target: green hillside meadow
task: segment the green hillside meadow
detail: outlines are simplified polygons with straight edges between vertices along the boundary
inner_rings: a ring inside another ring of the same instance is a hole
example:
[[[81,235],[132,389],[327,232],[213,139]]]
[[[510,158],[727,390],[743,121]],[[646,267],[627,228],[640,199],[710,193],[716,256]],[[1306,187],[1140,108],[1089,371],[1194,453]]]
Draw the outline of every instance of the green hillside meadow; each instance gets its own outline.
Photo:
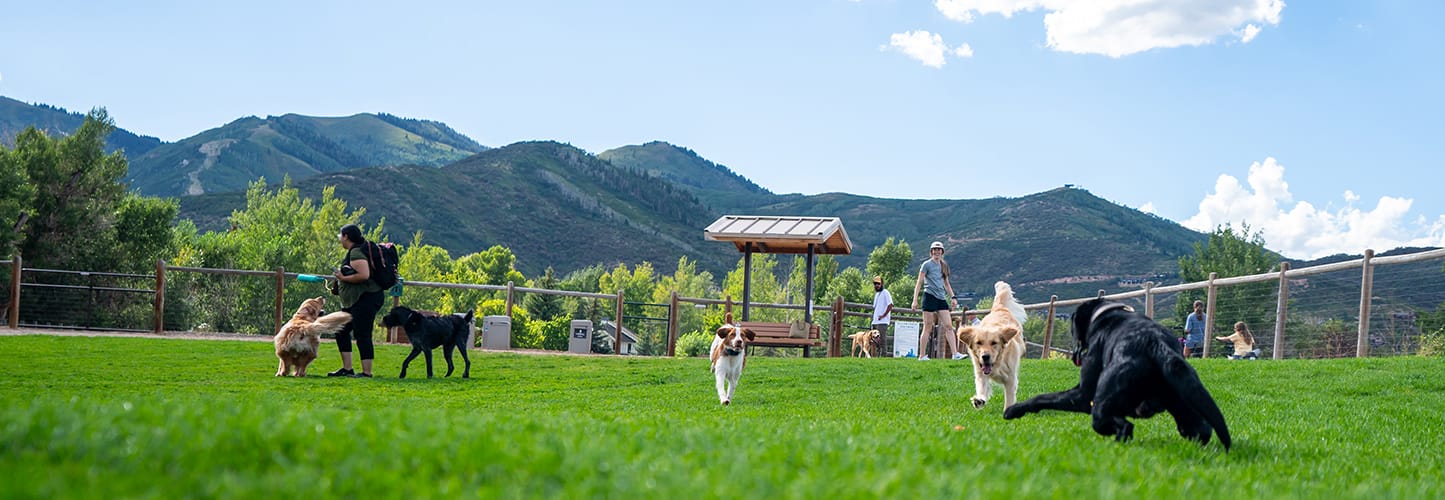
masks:
[[[471,379],[395,379],[406,348],[380,346],[376,379],[331,379],[319,375],[339,365],[333,344],[325,344],[309,379],[275,379],[276,360],[268,342],[4,335],[0,342],[6,361],[0,369],[0,498],[222,497],[351,498],[487,497],[744,498],[1172,497],[1245,498],[1301,497],[1440,498],[1445,427],[1445,358],[1408,357],[1317,361],[1195,361],[1227,417],[1236,441],[1228,454],[1216,441],[1204,447],[1180,439],[1167,416],[1137,422],[1135,441],[1123,445],[1092,433],[1085,415],[1052,413],[1004,422],[1000,394],[981,412],[968,406],[973,386],[967,362],[890,359],[751,358],[732,407],[719,407],[705,360],[476,353]],[[1027,360],[1022,368],[1021,398],[1072,386],[1078,371],[1065,360]],[[426,373],[418,358],[412,373]]]

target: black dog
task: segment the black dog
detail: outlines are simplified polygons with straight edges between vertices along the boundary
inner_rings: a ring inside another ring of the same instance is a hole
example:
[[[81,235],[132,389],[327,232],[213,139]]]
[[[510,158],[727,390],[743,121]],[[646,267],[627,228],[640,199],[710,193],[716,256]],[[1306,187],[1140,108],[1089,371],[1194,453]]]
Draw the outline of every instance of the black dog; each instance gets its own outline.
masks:
[[[448,315],[437,317],[430,317],[404,306],[395,306],[383,319],[383,324],[388,327],[400,326],[404,328],[413,348],[403,363],[399,378],[405,378],[408,364],[420,354],[425,354],[428,379],[433,376],[432,350],[439,346],[443,347],[448,369],[445,376],[450,376],[453,372],[452,352],[454,348],[458,349],[466,365],[461,378],[469,378],[470,363],[467,352],[468,348],[469,325],[473,318],[473,311],[469,311],[464,315]]]
[[[1081,305],[1073,315],[1075,340],[1080,348],[1074,352],[1073,361],[1082,368],[1080,384],[1066,391],[1040,395],[1007,408],[1004,413],[1004,419],[1012,419],[1043,410],[1050,409],[1092,414],[1094,431],[1122,442],[1132,439],[1133,425],[1124,417],[1147,418],[1166,410],[1175,418],[1177,429],[1181,436],[1207,444],[1213,430],[1228,451],[1231,441],[1223,415],[1195,371],[1184,359],[1177,339],[1164,327],[1122,304],[1095,299]]]

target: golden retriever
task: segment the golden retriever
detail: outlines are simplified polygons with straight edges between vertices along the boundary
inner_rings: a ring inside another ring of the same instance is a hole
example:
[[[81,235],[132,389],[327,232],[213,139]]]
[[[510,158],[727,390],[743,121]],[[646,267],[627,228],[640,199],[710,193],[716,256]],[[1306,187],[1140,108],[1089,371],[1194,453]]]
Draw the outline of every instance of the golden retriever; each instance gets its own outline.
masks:
[[[858,357],[860,349],[864,357],[871,358],[871,351],[879,344],[880,332],[876,330],[867,330],[858,332],[849,336],[852,341],[852,349],[851,356]]]
[[[957,330],[958,342],[967,349],[974,368],[976,392],[972,399],[975,408],[983,408],[992,393],[991,380],[1003,384],[1005,389],[1005,407],[1014,405],[1018,381],[1018,368],[1025,349],[1021,326],[1026,319],[1026,313],[1022,305],[1015,300],[1011,287],[1002,280],[995,284],[995,297],[991,310],[976,326],[964,325]]]
[[[274,338],[275,351],[280,363],[276,376],[286,376],[305,377],[308,365],[317,357],[320,335],[324,333],[334,333],[342,329],[352,319],[348,312],[336,312],[322,316],[325,301],[324,297],[316,297],[305,300],[290,320],[283,325]]]

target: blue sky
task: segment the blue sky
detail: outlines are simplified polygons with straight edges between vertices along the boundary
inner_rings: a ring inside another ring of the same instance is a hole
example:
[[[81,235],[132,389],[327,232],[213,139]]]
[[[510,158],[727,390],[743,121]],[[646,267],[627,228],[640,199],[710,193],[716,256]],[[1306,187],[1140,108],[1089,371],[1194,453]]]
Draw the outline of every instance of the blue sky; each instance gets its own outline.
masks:
[[[1445,245],[1445,196],[1437,195],[1445,162],[1444,31],[1445,1],[1123,0],[866,0],[553,2],[13,2],[6,0],[0,32],[0,95],[82,111],[104,105],[122,128],[168,140],[178,140],[243,116],[294,113],[327,117],[374,111],[441,121],[491,147],[540,138],[563,141],[593,152],[657,139],[687,147],[777,192],[844,192],[883,197],[960,199],[1021,196],[1073,183],[1105,198],[1204,230],[1226,221],[1262,229],[1268,246],[1297,259],[1406,245]]]

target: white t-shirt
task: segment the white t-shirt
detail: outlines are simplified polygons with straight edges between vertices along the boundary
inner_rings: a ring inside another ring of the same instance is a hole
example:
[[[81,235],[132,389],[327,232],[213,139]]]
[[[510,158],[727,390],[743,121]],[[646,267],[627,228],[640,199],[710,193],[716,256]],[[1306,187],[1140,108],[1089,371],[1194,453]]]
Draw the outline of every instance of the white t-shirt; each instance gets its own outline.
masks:
[[[883,313],[893,302],[890,291],[885,288],[875,294],[873,305],[873,312],[870,323],[873,324],[884,324],[891,323],[891,310],[879,320],[879,314]]]

